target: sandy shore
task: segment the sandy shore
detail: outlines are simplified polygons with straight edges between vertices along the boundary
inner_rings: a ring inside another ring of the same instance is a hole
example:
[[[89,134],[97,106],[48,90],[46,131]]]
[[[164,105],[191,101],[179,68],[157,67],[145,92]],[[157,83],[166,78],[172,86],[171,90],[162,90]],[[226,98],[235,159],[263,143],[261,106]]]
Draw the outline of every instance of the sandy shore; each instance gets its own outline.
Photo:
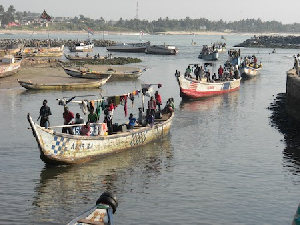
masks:
[[[40,66],[38,67],[29,67],[21,68],[17,73],[13,75],[8,77],[0,78],[0,90],[17,89],[25,89],[18,84],[17,79],[24,81],[30,81],[34,83],[44,84],[57,83],[68,83],[87,82],[94,81],[90,79],[75,78],[70,76],[65,73],[62,67]],[[139,69],[138,67],[130,66],[122,66],[100,65],[89,65],[85,67],[91,69],[95,71],[104,72],[109,68],[113,68],[117,72],[131,71]],[[109,80],[119,79],[113,77]]]
[[[229,32],[224,32],[202,31],[189,31],[191,32],[183,31],[169,31],[165,32],[159,32],[155,34],[162,35],[222,35],[226,36],[239,35],[258,35],[256,36],[265,35],[274,35],[287,36],[289,35],[300,36],[300,32],[299,34],[295,33],[238,33],[227,31]],[[0,29],[0,33],[7,34],[33,34],[31,33],[40,34],[44,34],[49,33],[47,29],[34,31],[28,30],[14,30]],[[99,35],[103,35],[103,33],[106,35],[138,35],[141,33],[137,32],[127,32],[107,31],[95,31],[94,33]],[[63,34],[67,33],[76,34],[86,34],[86,30],[78,31],[60,31],[56,30],[58,31],[49,31],[52,34]],[[148,33],[144,33],[145,36]]]

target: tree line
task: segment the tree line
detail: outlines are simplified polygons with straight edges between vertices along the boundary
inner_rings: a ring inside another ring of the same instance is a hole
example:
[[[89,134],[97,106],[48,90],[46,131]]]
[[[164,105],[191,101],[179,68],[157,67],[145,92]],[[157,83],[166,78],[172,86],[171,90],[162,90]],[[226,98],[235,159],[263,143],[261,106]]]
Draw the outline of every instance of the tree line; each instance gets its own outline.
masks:
[[[206,31],[227,32],[225,31],[236,32],[251,32],[255,33],[276,32],[280,33],[284,32],[289,33],[296,33],[300,32],[300,23],[286,24],[276,21],[263,21],[260,19],[244,19],[239,21],[227,22],[222,20],[216,21],[211,21],[205,18],[193,19],[189,17],[182,19],[159,18],[159,19],[152,21],[133,19],[129,19],[125,20],[121,18],[117,21],[107,21],[102,17],[99,19],[93,19],[83,16],[85,15],[80,15],[73,18],[61,21],[56,21],[52,16],[52,20],[48,25],[48,30],[68,30],[72,31],[90,28],[96,31],[116,31],[131,32],[129,31],[137,32],[141,31],[151,33],[174,31],[184,31],[189,32]],[[0,5],[0,18],[2,26],[5,26],[12,22],[25,20],[30,15],[40,15],[40,14],[28,12],[17,12],[12,4],[5,12],[3,5]],[[31,29],[37,26],[36,22],[26,26],[22,24],[18,27],[14,27],[14,29]]]

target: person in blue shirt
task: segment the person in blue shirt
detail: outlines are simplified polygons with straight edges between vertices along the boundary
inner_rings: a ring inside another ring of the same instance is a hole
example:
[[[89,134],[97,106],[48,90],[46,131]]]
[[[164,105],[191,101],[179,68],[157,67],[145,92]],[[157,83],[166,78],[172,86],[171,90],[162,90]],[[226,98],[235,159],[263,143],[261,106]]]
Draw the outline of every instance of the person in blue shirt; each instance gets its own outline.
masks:
[[[133,129],[133,128],[136,123],[136,118],[134,118],[132,113],[130,113],[128,127],[127,125],[127,129]]]

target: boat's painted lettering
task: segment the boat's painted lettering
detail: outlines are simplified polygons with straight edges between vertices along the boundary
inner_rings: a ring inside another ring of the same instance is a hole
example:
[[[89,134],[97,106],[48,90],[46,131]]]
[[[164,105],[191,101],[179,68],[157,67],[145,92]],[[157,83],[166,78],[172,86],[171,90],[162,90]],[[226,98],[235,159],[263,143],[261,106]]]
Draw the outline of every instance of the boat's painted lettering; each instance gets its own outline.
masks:
[[[86,150],[93,148],[93,143],[85,143],[87,144],[83,143],[82,143],[78,145],[75,143],[74,142],[71,146],[71,149],[76,149],[83,150],[87,149]]]

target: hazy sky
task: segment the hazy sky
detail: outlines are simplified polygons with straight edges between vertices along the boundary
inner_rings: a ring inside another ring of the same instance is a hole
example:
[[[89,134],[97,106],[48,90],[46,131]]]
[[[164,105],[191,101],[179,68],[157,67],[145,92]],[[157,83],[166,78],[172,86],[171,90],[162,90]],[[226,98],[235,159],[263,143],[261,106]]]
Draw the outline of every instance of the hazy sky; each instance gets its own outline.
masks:
[[[221,19],[227,22],[250,18],[258,19],[259,18],[263,21],[269,21],[273,20],[285,23],[300,23],[300,0],[268,1],[270,0],[252,0],[248,1],[238,0],[153,0],[107,0],[105,1],[99,0],[13,0],[0,0],[0,5],[4,5],[5,11],[12,4],[17,11],[22,11],[41,12],[45,9],[50,16],[61,16],[72,17],[82,15],[95,19],[102,17],[106,20],[119,20],[119,18],[127,19],[131,19],[135,18],[138,8],[138,18],[141,20],[157,20],[158,18],[181,19],[188,17],[192,19],[203,18],[216,21]]]

